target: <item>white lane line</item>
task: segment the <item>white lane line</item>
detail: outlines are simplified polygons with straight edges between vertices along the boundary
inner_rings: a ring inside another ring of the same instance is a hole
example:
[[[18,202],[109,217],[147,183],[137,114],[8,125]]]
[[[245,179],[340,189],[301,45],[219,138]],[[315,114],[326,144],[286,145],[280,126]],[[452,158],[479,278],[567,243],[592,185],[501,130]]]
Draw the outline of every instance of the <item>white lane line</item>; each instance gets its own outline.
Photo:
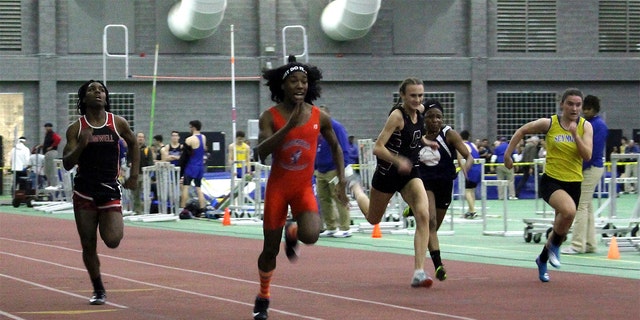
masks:
[[[206,298],[252,307],[254,305],[252,304],[244,302],[197,292],[162,285],[133,279],[107,273],[103,273],[101,274],[125,281],[157,288],[174,291]],[[53,288],[26,280],[3,274],[0,274],[0,276],[49,290],[75,297],[86,299],[86,297],[73,293]],[[79,271],[86,271],[83,269],[64,265],[43,260],[5,252],[0,252],[0,254],[33,261],[41,263],[48,264],[63,268],[66,268]],[[269,312],[276,312],[302,319],[317,320],[324,320],[321,318],[307,316],[274,308],[269,308]],[[106,304],[121,308],[128,308],[128,307],[106,301]]]
[[[82,299],[87,299],[87,297],[74,293],[58,289],[37,283],[27,280],[0,273],[0,276],[16,281],[21,282],[44,289],[63,294]],[[107,301],[106,304],[119,308],[123,309],[127,309],[127,306],[117,304]],[[32,259],[32,258],[17,256],[19,255],[7,254],[16,257],[24,258],[37,261],[37,259]],[[59,264],[51,263],[57,266],[64,267],[68,267]],[[69,267],[68,268],[76,269],[78,268]]]
[[[271,284],[271,287],[275,287],[299,292],[342,300],[367,304],[424,314],[441,316],[446,318],[464,320],[475,320],[475,318],[464,317],[452,314],[429,311],[380,302],[332,294],[292,287]],[[110,258],[115,260],[178,271],[213,277],[233,281],[255,285],[259,285],[259,282],[225,276],[213,273],[181,268],[164,265],[142,261],[100,254],[100,257]],[[200,296],[209,297],[218,300],[237,303],[242,305],[253,306],[252,304],[209,295],[206,295],[181,289],[143,282],[136,280],[109,274],[103,272],[103,275],[107,275],[124,280],[148,285],[154,287],[162,288]],[[81,250],[68,248],[59,246],[28,241],[0,237],[0,240],[5,240],[28,244],[53,248],[81,253]],[[293,315],[290,313],[271,308],[269,310],[277,311],[286,314]],[[295,315],[308,319],[316,319],[318,318],[307,317],[300,315]],[[49,263],[43,260],[44,263]]]
[[[6,317],[10,319],[17,320],[27,320],[19,317],[11,314],[4,311],[0,310],[0,315]]]

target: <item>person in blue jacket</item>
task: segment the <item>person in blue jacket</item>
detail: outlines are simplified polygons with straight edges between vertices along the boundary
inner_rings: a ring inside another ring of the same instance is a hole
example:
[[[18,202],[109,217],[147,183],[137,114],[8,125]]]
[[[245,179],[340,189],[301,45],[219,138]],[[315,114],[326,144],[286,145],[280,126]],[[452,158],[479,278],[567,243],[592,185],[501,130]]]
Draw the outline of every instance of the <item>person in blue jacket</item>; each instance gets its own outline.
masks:
[[[350,226],[351,220],[348,206],[341,203],[337,197],[335,186],[331,181],[337,177],[337,172],[336,168],[329,145],[322,135],[319,135],[315,163],[316,192],[320,208],[320,212],[325,225],[325,229],[320,235],[320,237],[326,237],[343,238],[351,236]],[[344,164],[346,166],[350,165],[349,156],[349,144],[347,131],[342,124],[333,118],[331,118],[332,126],[343,152]],[[330,110],[325,106],[319,106],[320,110],[330,115]]]

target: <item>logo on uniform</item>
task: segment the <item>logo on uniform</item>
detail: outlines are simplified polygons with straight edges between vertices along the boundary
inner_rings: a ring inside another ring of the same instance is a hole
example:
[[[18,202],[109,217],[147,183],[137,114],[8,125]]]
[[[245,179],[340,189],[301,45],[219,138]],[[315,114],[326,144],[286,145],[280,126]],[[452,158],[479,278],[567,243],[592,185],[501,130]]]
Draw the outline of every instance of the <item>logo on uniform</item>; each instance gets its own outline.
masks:
[[[281,164],[282,167],[288,170],[295,171],[299,171],[304,169],[308,167],[309,163],[302,162],[303,157],[303,152],[307,151],[311,149],[309,144],[307,141],[299,139],[295,139],[285,143],[282,148],[283,152],[286,156],[287,161]]]

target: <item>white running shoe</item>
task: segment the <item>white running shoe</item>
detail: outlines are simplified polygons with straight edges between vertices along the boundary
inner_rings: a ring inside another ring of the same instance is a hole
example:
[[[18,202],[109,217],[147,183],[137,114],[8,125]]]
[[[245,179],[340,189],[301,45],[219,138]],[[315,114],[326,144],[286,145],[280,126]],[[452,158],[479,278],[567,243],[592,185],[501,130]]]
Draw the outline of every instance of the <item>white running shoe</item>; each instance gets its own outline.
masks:
[[[421,272],[415,272],[411,283],[411,286],[415,288],[420,287],[424,287],[428,288],[432,286],[434,280],[423,271],[419,271]]]
[[[336,231],[331,235],[335,238],[344,238],[351,237],[352,235],[350,230],[342,231],[344,230],[340,230]]]
[[[89,299],[90,304],[93,305],[104,305],[106,302],[106,293],[103,291],[97,291],[99,292],[94,292],[93,296]]]
[[[336,230],[332,230],[326,229],[328,230],[325,230],[319,234],[319,237],[332,237],[336,232]]]

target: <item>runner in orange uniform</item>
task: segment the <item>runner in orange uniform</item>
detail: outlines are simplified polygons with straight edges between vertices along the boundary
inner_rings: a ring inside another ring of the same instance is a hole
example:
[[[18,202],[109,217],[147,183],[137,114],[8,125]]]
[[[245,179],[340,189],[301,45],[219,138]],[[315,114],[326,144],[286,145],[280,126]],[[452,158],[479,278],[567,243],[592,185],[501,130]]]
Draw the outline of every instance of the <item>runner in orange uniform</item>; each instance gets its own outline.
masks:
[[[261,160],[272,154],[272,168],[267,184],[265,197],[263,231],[264,239],[263,250],[258,259],[258,265],[260,280],[260,290],[256,298],[253,313],[254,320],[267,320],[270,297],[270,284],[275,268],[284,226],[285,232],[285,253],[291,262],[296,260],[298,240],[306,244],[313,244],[318,240],[321,224],[317,203],[312,188],[312,182],[318,134],[322,134],[329,144],[338,172],[339,182],[336,187],[340,201],[346,206],[348,202],[345,191],[344,164],[343,153],[332,127],[330,116],[311,104],[321,95],[318,83],[322,76],[319,68],[295,62],[295,57],[291,56],[288,64],[275,69],[266,70],[263,75],[271,92],[271,99],[277,104],[261,114],[259,121],[259,139],[258,152]],[[286,222],[289,208],[294,221]]]

